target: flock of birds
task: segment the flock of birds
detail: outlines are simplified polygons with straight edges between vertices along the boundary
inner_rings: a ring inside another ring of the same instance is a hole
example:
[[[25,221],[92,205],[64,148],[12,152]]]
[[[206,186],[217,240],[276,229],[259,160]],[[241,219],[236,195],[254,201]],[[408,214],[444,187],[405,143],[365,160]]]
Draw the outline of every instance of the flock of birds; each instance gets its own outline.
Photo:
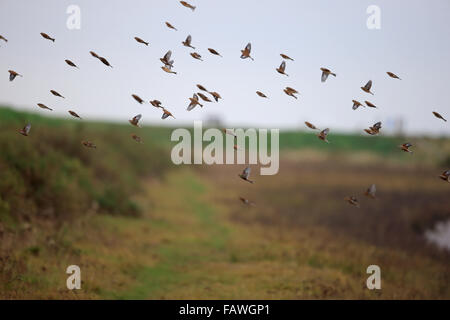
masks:
[[[201,92],[196,92],[189,100],[187,111],[191,111],[197,106],[203,107],[201,101],[206,102],[212,102],[210,98],[205,94]],[[174,61],[172,58],[172,52],[169,50],[160,60],[162,63],[161,69],[170,74],[178,74],[174,69]],[[312,130],[319,130],[317,137],[324,142],[329,143],[327,138],[331,129],[327,128],[322,130],[318,129],[315,125],[309,122],[305,121],[305,125]],[[175,118],[173,114],[162,105],[161,101],[157,100],[151,100],[150,103],[154,107],[162,110],[162,120],[171,117]],[[276,70],[279,74],[289,76],[286,72],[286,61],[293,61],[295,60],[283,53],[280,54],[283,60],[280,65]],[[353,104],[352,109],[355,110],[361,107],[377,108],[378,107],[368,100],[364,101],[365,105],[357,100],[352,100]],[[378,135],[382,126],[382,122],[378,122],[363,131],[370,135]],[[249,43],[241,51],[240,59],[249,59],[253,61],[254,59],[251,55],[251,43]],[[218,92],[213,91],[209,91],[203,86],[197,83],[197,88],[202,91],[211,95],[213,99],[217,102],[222,98]],[[246,167],[241,174],[237,175],[242,179],[252,184],[255,182],[250,177],[251,167]],[[325,82],[330,75],[336,78],[336,74],[327,68],[320,68],[321,74],[321,82]],[[365,196],[376,199],[376,187],[373,183],[364,193]],[[299,92],[295,89],[287,86],[283,91],[287,95],[297,99]],[[90,55],[97,59],[105,65],[112,68],[108,60],[92,51],[89,51]],[[370,80],[360,89],[364,92],[373,95],[372,88],[372,81]],[[360,207],[358,199],[354,196],[345,197],[345,201],[354,206]],[[18,132],[26,137],[30,134],[31,124],[29,122]],[[138,127],[142,115],[138,114],[128,121],[131,125]],[[411,153],[412,144],[408,142],[399,146],[400,150]],[[189,34],[185,40],[186,41],[182,41],[183,46],[195,49],[192,45],[192,38]],[[450,170],[446,170],[438,177],[445,181],[450,182]],[[9,74],[9,80],[12,81],[17,77],[23,76],[14,70],[8,70]],[[92,148],[97,148],[93,142],[87,140],[81,142],[85,147]],[[196,7],[185,1],[180,1],[181,5],[194,11]],[[40,34],[44,39],[55,42],[55,39],[46,33],[42,32]],[[132,94],[132,98],[142,105],[145,101],[136,94]],[[202,61],[202,56],[195,51],[189,54],[195,59]],[[148,42],[137,36],[133,38],[139,43],[148,46]],[[75,63],[68,59],[64,60],[68,66],[79,69]],[[240,200],[245,204],[254,206],[256,204],[240,196]],[[223,57],[218,51],[212,48],[207,49],[213,55]],[[436,118],[447,121],[442,115],[435,111],[431,112]],[[392,72],[386,72],[390,78],[400,80],[402,79]],[[82,118],[74,111],[69,109],[68,113],[75,118]],[[53,111],[43,103],[38,103],[37,106],[43,109]],[[142,139],[134,133],[131,137],[137,142],[141,143]],[[66,98],[54,90],[50,90],[51,94],[57,97]],[[262,98],[268,98],[267,95],[260,91],[256,91],[257,95]],[[171,29],[178,31],[171,23],[165,21],[165,25]],[[231,130],[223,129],[226,134],[234,135],[236,141],[236,136]],[[4,36],[0,35],[0,41],[9,42]],[[234,149],[238,149],[237,144]]]

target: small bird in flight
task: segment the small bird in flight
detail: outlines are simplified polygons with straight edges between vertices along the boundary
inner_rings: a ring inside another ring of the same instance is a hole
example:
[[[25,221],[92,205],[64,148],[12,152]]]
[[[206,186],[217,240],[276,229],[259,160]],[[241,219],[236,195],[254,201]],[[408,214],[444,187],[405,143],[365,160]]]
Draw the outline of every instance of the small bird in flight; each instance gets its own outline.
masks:
[[[198,94],[203,101],[208,102],[212,102],[207,96],[199,92],[198,93]]]
[[[244,50],[241,50],[241,54],[240,58],[242,59],[251,58],[249,59],[254,60],[253,57],[250,56],[251,50],[251,43],[248,43],[245,48]]]
[[[136,142],[141,143],[142,143],[142,141],[141,137],[137,136],[136,134],[132,134],[131,136],[133,140],[134,139]]]
[[[372,103],[366,100],[365,103],[367,106],[367,107],[376,108],[378,107],[376,106]]]
[[[55,39],[49,36],[48,34],[41,32],[40,35],[44,38],[48,40],[52,40],[50,41],[55,42]]]
[[[298,91],[290,87],[286,87],[284,90],[285,93],[290,96],[295,97],[293,98],[298,99],[298,97],[294,95],[299,93],[298,92]]]
[[[193,57],[193,58],[198,60],[203,61],[201,58],[201,55],[196,52],[193,52],[189,54]]]
[[[369,127],[369,129],[364,129],[364,131],[371,135],[375,135],[378,134],[380,129],[381,129],[382,125],[382,123],[380,122],[375,123],[372,127]]]
[[[367,93],[374,95],[370,90],[371,90],[372,84],[372,80],[369,80],[364,87],[361,87],[362,90]]]
[[[450,170],[445,170],[439,177],[443,180],[449,182],[450,182]]]
[[[360,208],[360,205],[357,199],[353,196],[350,196],[343,199],[348,202],[350,204],[358,208]]]
[[[162,108],[161,103],[162,105],[161,101],[155,99],[155,100],[150,101],[150,104],[157,108]]]
[[[194,48],[191,44],[192,39],[191,35],[188,35],[185,41],[182,41],[182,44],[187,47],[189,47],[195,50],[195,46]]]
[[[23,127],[23,128],[19,130],[19,133],[23,135],[24,136],[28,136],[29,133],[31,128],[31,124],[29,122],[28,124]]]
[[[167,66],[162,66],[161,69],[166,72],[172,74],[177,74],[177,72],[171,70],[171,67]]]
[[[54,110],[41,103],[36,104],[39,105],[37,106],[43,109],[46,109],[52,111]]]
[[[74,63],[70,60],[67,59],[65,60],[66,64],[67,64],[72,67],[78,68],[79,70],[79,67]]]
[[[98,59],[104,64],[109,67],[113,68],[112,65],[111,66],[107,59],[103,57],[99,57]]]
[[[251,206],[256,206],[254,202],[249,201],[249,200],[242,197],[239,197],[240,200],[243,204]]]
[[[165,22],[166,26],[171,29],[173,29],[177,31],[177,29],[172,25],[168,22]]]
[[[77,113],[71,110],[69,110],[68,113],[74,117],[77,118],[82,119]]]
[[[401,80],[401,78],[400,78],[395,74],[391,72],[387,72],[388,75],[390,75],[388,76],[392,78]]]
[[[194,11],[196,7],[192,5],[185,1],[180,1],[180,2],[183,6],[188,8],[192,10],[193,11]]]
[[[280,55],[283,59],[288,60],[294,61],[295,60],[286,55],[282,53]]]
[[[60,94],[56,91],[54,90],[50,90],[50,91],[53,95],[58,97],[65,98],[65,97]]]
[[[208,48],[208,50],[211,54],[216,55],[222,57],[222,55],[214,49],[212,48]]]
[[[437,112],[435,111],[432,112],[435,117],[441,119],[446,122],[448,121],[441,115]]]
[[[142,116],[143,115],[139,114],[133,117],[133,118],[129,120],[130,124],[134,126],[139,127],[138,123],[142,117]]]
[[[376,186],[377,185],[373,184],[365,191],[364,195],[373,199],[377,198],[376,197]]]
[[[318,128],[314,125],[311,123],[307,121],[304,122],[307,127],[314,130],[318,130]]]
[[[174,118],[175,120],[175,118],[172,114],[172,113],[167,110],[168,109],[162,108],[163,109],[163,113],[161,119],[165,119],[169,117],[170,116]]]
[[[214,91],[210,92],[209,92],[213,97],[214,98],[217,103],[219,99],[223,99],[222,98],[219,93],[218,93]]]
[[[329,133],[329,128],[325,128],[327,129],[322,130],[317,136],[319,139],[328,143],[329,143],[329,140],[328,142],[327,137]]]
[[[412,145],[411,143],[405,143],[403,144],[400,146],[399,146],[401,150],[405,152],[412,153],[412,151],[408,149],[413,146]]]
[[[171,55],[172,53],[170,49],[160,60],[165,66],[169,68],[169,69],[173,67],[173,65],[174,61],[169,59],[171,59]]]
[[[141,104],[145,101],[138,96],[139,95],[134,94],[130,95],[140,104]]]
[[[99,59],[101,57],[99,55],[92,51],[88,52],[95,58]]]
[[[320,69],[322,72],[321,78],[321,82],[325,82],[327,79],[329,75],[331,75],[335,77],[336,77],[336,74],[331,72],[329,69],[322,67]]]
[[[0,40],[3,40],[4,42],[8,42],[8,41],[4,36],[0,35]]]
[[[287,62],[283,61],[282,62],[278,68],[276,68],[276,71],[281,74],[288,76],[289,75],[285,73],[286,63]]]
[[[241,174],[238,174],[238,175],[240,178],[253,184],[254,182],[255,181],[249,180],[251,169],[250,167],[246,167]]]
[[[98,147],[92,142],[90,141],[85,140],[87,141],[82,141],[82,144],[86,147],[90,148],[94,148],[94,149]]]
[[[207,92],[209,91],[203,86],[199,84],[195,85],[201,90]]]
[[[265,94],[259,91],[256,91],[256,94],[261,97],[264,98],[268,98]]]
[[[352,100],[353,104],[352,109],[355,110],[359,107],[361,106],[365,106],[363,104],[356,100]]]
[[[139,43],[143,44],[147,46],[149,45],[149,43],[138,37],[134,37],[135,40]]]
[[[8,70],[9,74],[9,81],[13,81],[17,76],[23,77],[22,75],[13,70]]]
[[[200,104],[198,95],[194,93],[192,98],[189,98],[190,102],[189,106],[187,107],[187,111],[191,111],[193,109],[198,105],[201,107],[204,105]]]

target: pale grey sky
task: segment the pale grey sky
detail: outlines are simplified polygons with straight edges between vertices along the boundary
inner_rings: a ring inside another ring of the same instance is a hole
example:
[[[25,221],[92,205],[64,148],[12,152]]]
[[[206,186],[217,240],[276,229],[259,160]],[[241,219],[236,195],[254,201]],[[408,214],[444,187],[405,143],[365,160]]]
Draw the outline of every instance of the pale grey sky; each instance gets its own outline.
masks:
[[[175,0],[94,0],[0,0],[0,34],[9,39],[9,43],[0,42],[0,104],[51,114],[35,106],[39,101],[55,109],[53,115],[69,117],[66,110],[73,109],[86,119],[108,119],[125,122],[137,113],[143,113],[143,124],[188,125],[212,115],[220,116],[227,125],[278,128],[303,127],[304,120],[338,131],[357,131],[380,120],[388,127],[391,121],[402,117],[407,133],[450,135],[450,121],[446,123],[433,117],[430,111],[435,110],[450,119],[450,92],[446,79],[450,72],[449,45],[450,23],[450,0],[398,0],[372,1],[360,0],[313,0],[309,1],[287,0],[272,1],[260,0],[187,0],[198,8],[193,12]],[[188,98],[197,91],[196,83],[221,94],[223,98],[219,103],[205,103],[205,107],[187,113]],[[130,97],[134,92],[146,100],[159,99],[178,119],[160,120],[160,111],[147,104],[141,106]],[[66,26],[67,6],[77,4],[81,10],[81,30],[69,30]],[[378,5],[381,10],[381,30],[369,30],[366,25],[368,5]],[[173,52],[175,76],[161,71],[159,58],[169,49]],[[196,61],[188,54],[194,50],[181,45],[188,34],[192,34],[192,43],[205,61]],[[281,62],[281,51],[296,60],[287,62],[288,77],[278,74],[275,69]],[[362,108],[352,111],[352,99],[373,101],[380,109]],[[327,67],[337,73],[337,78],[330,77],[324,84],[320,82],[320,67]],[[252,42],[252,55],[256,61],[240,59],[240,51],[248,42]],[[114,68],[108,68],[89,55],[90,49],[107,58]],[[298,101],[286,95],[282,90],[288,85],[300,92]],[[359,90],[370,78],[373,82],[374,97]],[[8,82],[8,69],[15,70],[25,76]],[[55,44],[42,38],[39,32],[45,32],[56,38]],[[133,36],[138,36],[150,42],[148,47],[138,44]],[[388,78],[385,71],[391,71],[402,77],[401,81]],[[208,46],[218,50],[224,58],[213,56],[207,51]],[[50,88],[60,92],[66,99],[59,99],[49,93]],[[63,59],[71,59],[81,70],[70,68]],[[256,96],[256,89],[266,93],[270,99],[266,100]],[[172,23],[179,31],[167,29],[165,21]]]

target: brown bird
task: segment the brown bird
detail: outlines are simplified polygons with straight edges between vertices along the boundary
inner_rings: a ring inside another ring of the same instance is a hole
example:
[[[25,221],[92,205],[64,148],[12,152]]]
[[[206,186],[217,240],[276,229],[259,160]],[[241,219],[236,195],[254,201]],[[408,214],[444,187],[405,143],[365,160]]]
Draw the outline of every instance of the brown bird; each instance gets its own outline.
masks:
[[[450,182],[450,170],[445,170],[439,177],[443,180],[449,182]]]
[[[327,129],[322,130],[317,136],[319,139],[328,143],[329,143],[329,140],[328,142],[327,137],[329,133],[329,128],[325,128]]]
[[[261,97],[264,98],[268,98],[265,94],[259,91],[256,91],[256,94]]]
[[[374,95],[370,90],[372,86],[372,82],[370,79],[363,88],[362,86],[361,88],[364,92],[369,93],[373,95]]]
[[[294,61],[295,60],[286,55],[282,53],[280,55],[283,59],[288,60]]]
[[[214,49],[212,48],[208,48],[208,50],[211,54],[216,55],[222,57],[222,55]]]
[[[388,75],[390,75],[388,76],[392,78],[401,80],[401,78],[400,78],[395,74],[391,72],[387,72]]]
[[[9,74],[9,81],[13,81],[17,76],[23,77],[22,75],[13,70],[8,70]]]
[[[107,59],[103,57],[99,57],[99,60],[104,64],[109,67],[113,68],[110,64]]]
[[[136,142],[141,143],[142,143],[142,141],[141,137],[137,136],[136,134],[132,134],[131,136]]]
[[[74,117],[81,119],[82,119],[76,112],[69,110],[68,113]]]
[[[353,196],[350,196],[343,199],[348,202],[350,204],[358,208],[360,208],[360,205],[357,199]]]
[[[169,59],[171,59],[171,55],[172,53],[170,49],[160,60],[166,67],[170,68],[174,67],[173,66],[174,61]]]
[[[170,116],[174,118],[175,120],[175,118],[172,114],[172,113],[167,110],[168,109],[162,108],[163,109],[163,113],[161,119],[165,119],[169,117]]]
[[[82,143],[85,147],[92,148],[97,148],[95,144],[93,142],[89,141],[82,141]]]
[[[376,197],[376,186],[377,185],[373,184],[365,191],[364,195],[373,199],[377,198]]]
[[[379,122],[375,123],[372,127],[369,127],[369,129],[364,129],[364,131],[371,135],[376,135],[378,134],[380,129],[381,129],[381,122]]]
[[[195,46],[194,48],[191,44],[192,39],[191,35],[188,35],[185,41],[182,41],[182,44],[187,47],[189,47],[195,50]]]
[[[321,82],[325,82],[327,79],[329,75],[331,75],[335,77],[336,77],[336,74],[331,72],[329,69],[322,67],[320,69],[322,72],[321,78]]]
[[[405,152],[412,153],[412,151],[408,149],[413,146],[412,145],[411,143],[405,143],[403,144],[400,146],[399,146],[401,150]]]
[[[203,107],[203,105],[199,103],[199,99],[198,95],[194,93],[192,98],[189,98],[190,102],[189,107],[188,105],[187,111],[191,111],[193,109],[198,105],[201,107]]]
[[[180,2],[183,6],[188,8],[192,10],[193,11],[194,11],[196,7],[192,5],[185,1],[180,1]]]
[[[198,94],[203,101],[208,102],[212,102],[207,96],[199,92],[198,93]]]
[[[145,44],[147,47],[149,44],[149,43],[138,37],[134,37],[134,38],[138,43]]]
[[[60,94],[56,91],[54,90],[50,90],[50,91],[53,95],[58,97],[65,98],[65,97]]]
[[[203,61],[201,58],[201,55],[195,52],[193,52],[189,54],[193,57],[193,58],[198,60]]]
[[[209,92],[213,97],[214,98],[217,103],[219,99],[223,99],[222,98],[219,93],[218,93],[214,91],[213,92]]]
[[[367,107],[376,108],[378,107],[376,106],[372,103],[366,100],[365,103],[367,106]]]
[[[23,127],[23,128],[19,130],[19,133],[23,135],[24,136],[28,136],[29,133],[31,128],[31,124],[29,122],[28,124]]]
[[[304,122],[307,127],[314,130],[318,130],[318,128],[314,125],[311,123],[307,121]]]
[[[79,68],[76,64],[71,61],[67,59],[65,61],[69,66],[74,67],[79,69]]]
[[[435,117],[441,119],[446,122],[448,121],[441,115],[437,112],[434,111],[432,112]]]
[[[241,50],[241,54],[240,58],[242,59],[251,58],[249,59],[254,60],[253,57],[250,56],[251,50],[251,43],[248,43],[244,50]]]
[[[251,169],[250,167],[246,167],[241,174],[238,174],[238,175],[240,178],[253,184],[254,182],[255,181],[249,180]]]
[[[298,99],[297,96],[294,95],[298,93],[298,91],[290,87],[286,87],[284,90],[285,93],[290,96],[295,97],[293,98]]]
[[[49,36],[48,34],[41,32],[40,35],[44,38],[48,40],[52,40],[50,41],[55,42],[55,39]]]
[[[139,95],[134,94],[130,95],[140,104],[141,104],[145,101],[138,96]]]
[[[8,41],[4,36],[0,35],[0,40],[4,40],[2,41],[8,42]]]
[[[276,68],[276,71],[281,74],[288,76],[289,75],[285,73],[286,63],[287,62],[283,61],[282,62],[278,68]]]
[[[100,56],[94,52],[92,51],[90,51],[90,54],[94,57],[98,59],[100,58]]]
[[[242,197],[239,197],[240,200],[243,204],[251,206],[256,206],[254,202],[249,201],[249,200]]]
[[[52,111],[54,110],[41,103],[36,104],[39,105],[37,106],[43,109],[46,109]]]
[[[177,31],[177,29],[172,25],[168,22],[165,22],[166,26],[170,28],[171,29],[173,29]]]
[[[358,101],[356,100],[352,100],[353,104],[352,109],[355,110],[359,107],[362,106],[364,107],[364,105]]]
[[[199,84],[195,85],[201,90],[207,92],[209,91],[203,86]]]
[[[129,120],[130,124],[134,126],[139,127],[138,123],[140,120],[142,116],[143,115],[139,114],[133,117],[133,118]]]
[[[161,103],[162,105],[161,101],[155,99],[155,100],[150,101],[151,105],[152,105],[157,108],[162,108]]]
[[[171,70],[171,68],[166,66],[162,66],[161,69],[166,72],[169,73],[173,74],[177,74],[177,72]]]

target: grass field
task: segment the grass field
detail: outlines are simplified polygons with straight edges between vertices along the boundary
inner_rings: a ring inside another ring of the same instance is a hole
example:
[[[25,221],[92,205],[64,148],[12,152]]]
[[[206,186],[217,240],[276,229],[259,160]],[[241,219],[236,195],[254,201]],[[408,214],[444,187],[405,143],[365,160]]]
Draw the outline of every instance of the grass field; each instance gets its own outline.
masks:
[[[439,221],[450,219],[449,185],[436,177],[448,166],[450,144],[448,139],[409,138],[416,148],[413,155],[400,153],[397,148],[404,138],[330,135],[330,145],[323,144],[311,133],[296,132],[282,133],[280,137],[281,152],[280,173],[274,176],[259,176],[257,166],[253,166],[254,186],[236,177],[243,165],[174,167],[170,165],[170,128],[143,128],[138,131],[145,143],[139,145],[129,137],[134,128],[128,125],[81,122],[47,118],[0,108],[1,181],[0,186],[0,299],[79,299],[83,298],[130,299],[306,299],[450,299],[450,254],[426,242],[422,233]],[[66,267],[73,264],[81,266],[82,290],[69,291],[66,287]],[[381,266],[382,290],[366,289],[366,267],[372,264]],[[372,182],[378,186],[378,199],[365,198],[362,194]],[[32,134],[26,138],[16,133],[28,120],[33,122]],[[342,198],[349,195],[356,195],[362,204],[360,209],[348,205]],[[79,143],[88,137],[98,144],[97,150],[86,150]],[[246,206],[239,201],[239,195],[255,202],[255,206]]]

